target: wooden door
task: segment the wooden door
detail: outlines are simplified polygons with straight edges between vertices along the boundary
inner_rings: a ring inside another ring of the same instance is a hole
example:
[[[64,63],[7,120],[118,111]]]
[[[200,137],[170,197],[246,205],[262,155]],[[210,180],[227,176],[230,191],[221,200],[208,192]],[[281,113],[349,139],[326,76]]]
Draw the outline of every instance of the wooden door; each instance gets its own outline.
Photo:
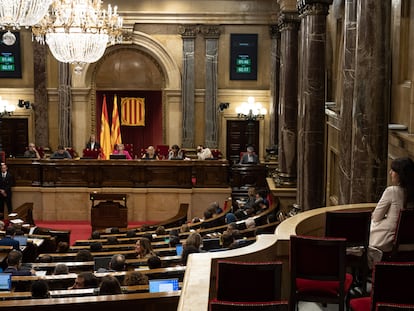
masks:
[[[28,145],[28,119],[18,118],[2,118],[0,121],[0,136],[1,148],[5,153],[7,157],[19,155],[23,155]]]
[[[240,153],[246,150],[249,145],[253,146],[257,155],[259,156],[259,121],[247,120],[227,120],[227,134],[226,149],[227,159],[232,163],[238,163],[240,158]]]

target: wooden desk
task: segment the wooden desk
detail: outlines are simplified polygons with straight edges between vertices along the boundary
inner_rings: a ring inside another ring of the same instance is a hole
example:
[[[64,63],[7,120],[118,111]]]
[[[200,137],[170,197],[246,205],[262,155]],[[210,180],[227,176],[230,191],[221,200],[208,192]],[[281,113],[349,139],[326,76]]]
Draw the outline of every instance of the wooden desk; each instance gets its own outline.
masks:
[[[210,187],[223,188],[228,187],[228,160],[204,161],[195,160],[187,161],[170,160],[166,161],[124,160],[45,160],[33,161],[29,159],[6,159],[9,170],[13,172],[16,182],[16,186],[68,187],[102,187],[157,188],[193,188],[193,177],[196,177],[194,187]]]

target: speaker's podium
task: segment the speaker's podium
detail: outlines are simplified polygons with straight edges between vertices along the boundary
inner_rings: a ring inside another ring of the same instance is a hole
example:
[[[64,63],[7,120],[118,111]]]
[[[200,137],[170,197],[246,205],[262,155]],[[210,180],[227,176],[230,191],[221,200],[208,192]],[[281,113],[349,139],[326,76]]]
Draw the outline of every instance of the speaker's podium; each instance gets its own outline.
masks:
[[[110,193],[90,193],[90,200],[92,201],[91,214],[91,223],[92,231],[99,230],[111,227],[127,228],[128,224],[128,213],[126,203],[126,194]],[[99,203],[95,204],[95,201],[99,201]]]

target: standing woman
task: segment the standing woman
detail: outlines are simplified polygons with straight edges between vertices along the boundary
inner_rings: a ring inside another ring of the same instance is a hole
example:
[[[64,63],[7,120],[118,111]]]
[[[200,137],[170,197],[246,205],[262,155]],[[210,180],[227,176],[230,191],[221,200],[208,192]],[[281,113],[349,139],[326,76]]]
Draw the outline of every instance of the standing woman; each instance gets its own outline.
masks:
[[[398,158],[392,161],[390,173],[392,186],[387,187],[383,193],[381,198],[372,214],[370,233],[369,249],[369,261],[371,265],[381,260],[383,252],[391,252],[399,215],[401,209],[414,209],[414,162],[408,157],[403,158]]]

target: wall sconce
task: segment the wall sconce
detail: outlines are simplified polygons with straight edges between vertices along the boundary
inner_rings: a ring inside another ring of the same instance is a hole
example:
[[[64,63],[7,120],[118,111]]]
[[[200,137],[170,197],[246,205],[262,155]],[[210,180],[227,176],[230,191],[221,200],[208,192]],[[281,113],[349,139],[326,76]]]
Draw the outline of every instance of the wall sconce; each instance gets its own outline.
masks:
[[[249,120],[253,120],[264,119],[264,118],[267,113],[267,109],[263,107],[261,103],[259,103],[255,102],[255,98],[253,97],[248,97],[248,102],[243,102],[240,106],[236,108],[236,111],[238,118]]]
[[[220,103],[218,107],[219,111],[222,112],[226,109],[228,109],[230,104],[231,103]]]
[[[3,100],[0,95],[0,118],[7,116],[11,116],[14,112],[16,108],[16,106],[9,104],[7,100]]]
[[[21,99],[19,99],[18,102],[18,107],[21,108],[30,109],[30,101],[25,101]]]

